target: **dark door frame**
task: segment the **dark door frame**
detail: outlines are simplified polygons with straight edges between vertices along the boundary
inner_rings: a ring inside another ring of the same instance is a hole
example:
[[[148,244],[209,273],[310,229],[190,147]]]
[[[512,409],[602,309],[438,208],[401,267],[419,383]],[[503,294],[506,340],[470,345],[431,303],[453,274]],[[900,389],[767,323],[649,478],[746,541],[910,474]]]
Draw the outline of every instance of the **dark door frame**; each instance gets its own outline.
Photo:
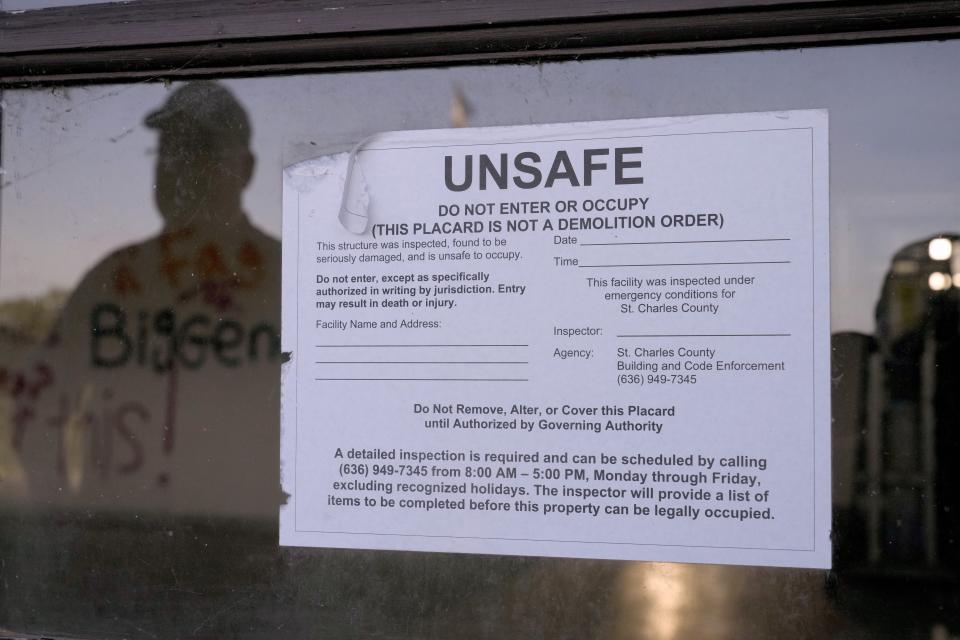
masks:
[[[534,63],[551,60],[816,46],[960,37],[960,0],[937,0],[922,2],[850,2],[839,0],[535,0],[277,0],[259,3],[248,0],[138,0],[127,3],[111,3],[0,13],[0,87],[235,76],[497,62]]]

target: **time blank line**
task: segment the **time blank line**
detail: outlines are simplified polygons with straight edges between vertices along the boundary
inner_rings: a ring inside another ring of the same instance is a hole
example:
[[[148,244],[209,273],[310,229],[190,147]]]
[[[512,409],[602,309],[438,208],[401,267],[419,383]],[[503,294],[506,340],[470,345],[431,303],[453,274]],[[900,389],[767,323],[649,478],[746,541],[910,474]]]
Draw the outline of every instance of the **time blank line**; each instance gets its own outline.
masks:
[[[750,265],[773,264],[790,264],[790,260],[780,260],[778,261],[741,261],[719,262],[701,262],[679,263],[653,263],[631,264],[607,264],[585,265],[578,265],[579,268],[607,268],[630,267],[653,267],[676,266],[706,266],[729,265]]]
[[[690,240],[668,241],[637,241],[609,242],[583,243],[578,246],[615,246],[640,245],[689,244],[720,243],[738,243],[761,242],[777,242],[790,241],[790,238],[758,238],[754,239],[732,239],[710,240]]]

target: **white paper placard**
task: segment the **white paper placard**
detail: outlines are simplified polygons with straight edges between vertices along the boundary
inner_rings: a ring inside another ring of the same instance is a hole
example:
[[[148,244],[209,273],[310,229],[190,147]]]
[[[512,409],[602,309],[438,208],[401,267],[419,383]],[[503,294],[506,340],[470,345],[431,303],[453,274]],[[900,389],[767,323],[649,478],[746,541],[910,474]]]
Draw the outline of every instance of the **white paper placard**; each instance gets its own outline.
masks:
[[[507,127],[382,133],[363,142],[354,153],[323,157],[285,169],[283,195],[283,350],[292,354],[283,371],[281,474],[288,500],[279,513],[282,545],[819,567],[830,567],[830,439],[827,113],[819,110]]]

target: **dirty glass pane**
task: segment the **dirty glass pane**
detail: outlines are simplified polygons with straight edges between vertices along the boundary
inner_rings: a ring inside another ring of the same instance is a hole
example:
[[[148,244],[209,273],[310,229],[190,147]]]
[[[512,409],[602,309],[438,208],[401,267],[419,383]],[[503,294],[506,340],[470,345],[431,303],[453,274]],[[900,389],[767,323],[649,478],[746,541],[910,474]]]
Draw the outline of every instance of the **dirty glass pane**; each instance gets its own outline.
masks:
[[[954,461],[960,449],[960,110],[960,43],[944,42],[563,63],[406,70],[233,80],[189,85],[156,83],[7,91],[3,95],[0,249],[0,631],[48,637],[113,638],[222,637],[479,637],[742,638],[746,637],[945,638],[960,634],[960,486]],[[280,351],[278,343],[281,167],[306,158],[346,150],[377,131],[796,109],[827,108],[830,113],[833,371],[834,571],[457,555],[277,548]]]
[[[55,7],[74,6],[90,4],[98,4],[105,3],[104,0],[0,0],[0,11],[21,12]],[[138,0],[126,0],[129,2]]]

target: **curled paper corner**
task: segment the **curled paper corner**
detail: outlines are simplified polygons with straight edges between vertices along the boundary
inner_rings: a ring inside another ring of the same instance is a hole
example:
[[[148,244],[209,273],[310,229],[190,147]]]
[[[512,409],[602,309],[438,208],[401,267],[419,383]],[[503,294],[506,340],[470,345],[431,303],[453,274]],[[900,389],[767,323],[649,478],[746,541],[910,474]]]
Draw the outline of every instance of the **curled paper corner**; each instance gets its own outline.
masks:
[[[348,172],[343,188],[343,194],[339,214],[339,221],[344,228],[354,234],[361,235],[365,233],[369,225],[369,214],[370,198],[367,183],[360,169],[356,167],[352,172]]]
[[[378,134],[373,134],[363,139],[350,151],[338,217],[341,224],[345,229],[357,235],[361,235],[365,233],[370,224],[370,196],[368,186],[359,161],[359,155],[365,146],[371,142]]]
[[[340,182],[341,194],[338,212],[338,219],[342,227],[352,234],[363,235],[370,226],[370,191],[358,156],[370,142],[380,134],[373,134],[363,139],[349,151],[314,158],[286,167],[284,171],[287,184],[299,193],[304,194],[311,192],[319,179],[334,175]],[[344,161],[346,165],[345,173],[343,167]],[[312,215],[316,210],[311,210]]]
[[[338,169],[347,154],[345,152],[332,155],[322,156],[286,167],[284,171],[289,185],[300,193],[309,193],[317,179],[338,173]]]

